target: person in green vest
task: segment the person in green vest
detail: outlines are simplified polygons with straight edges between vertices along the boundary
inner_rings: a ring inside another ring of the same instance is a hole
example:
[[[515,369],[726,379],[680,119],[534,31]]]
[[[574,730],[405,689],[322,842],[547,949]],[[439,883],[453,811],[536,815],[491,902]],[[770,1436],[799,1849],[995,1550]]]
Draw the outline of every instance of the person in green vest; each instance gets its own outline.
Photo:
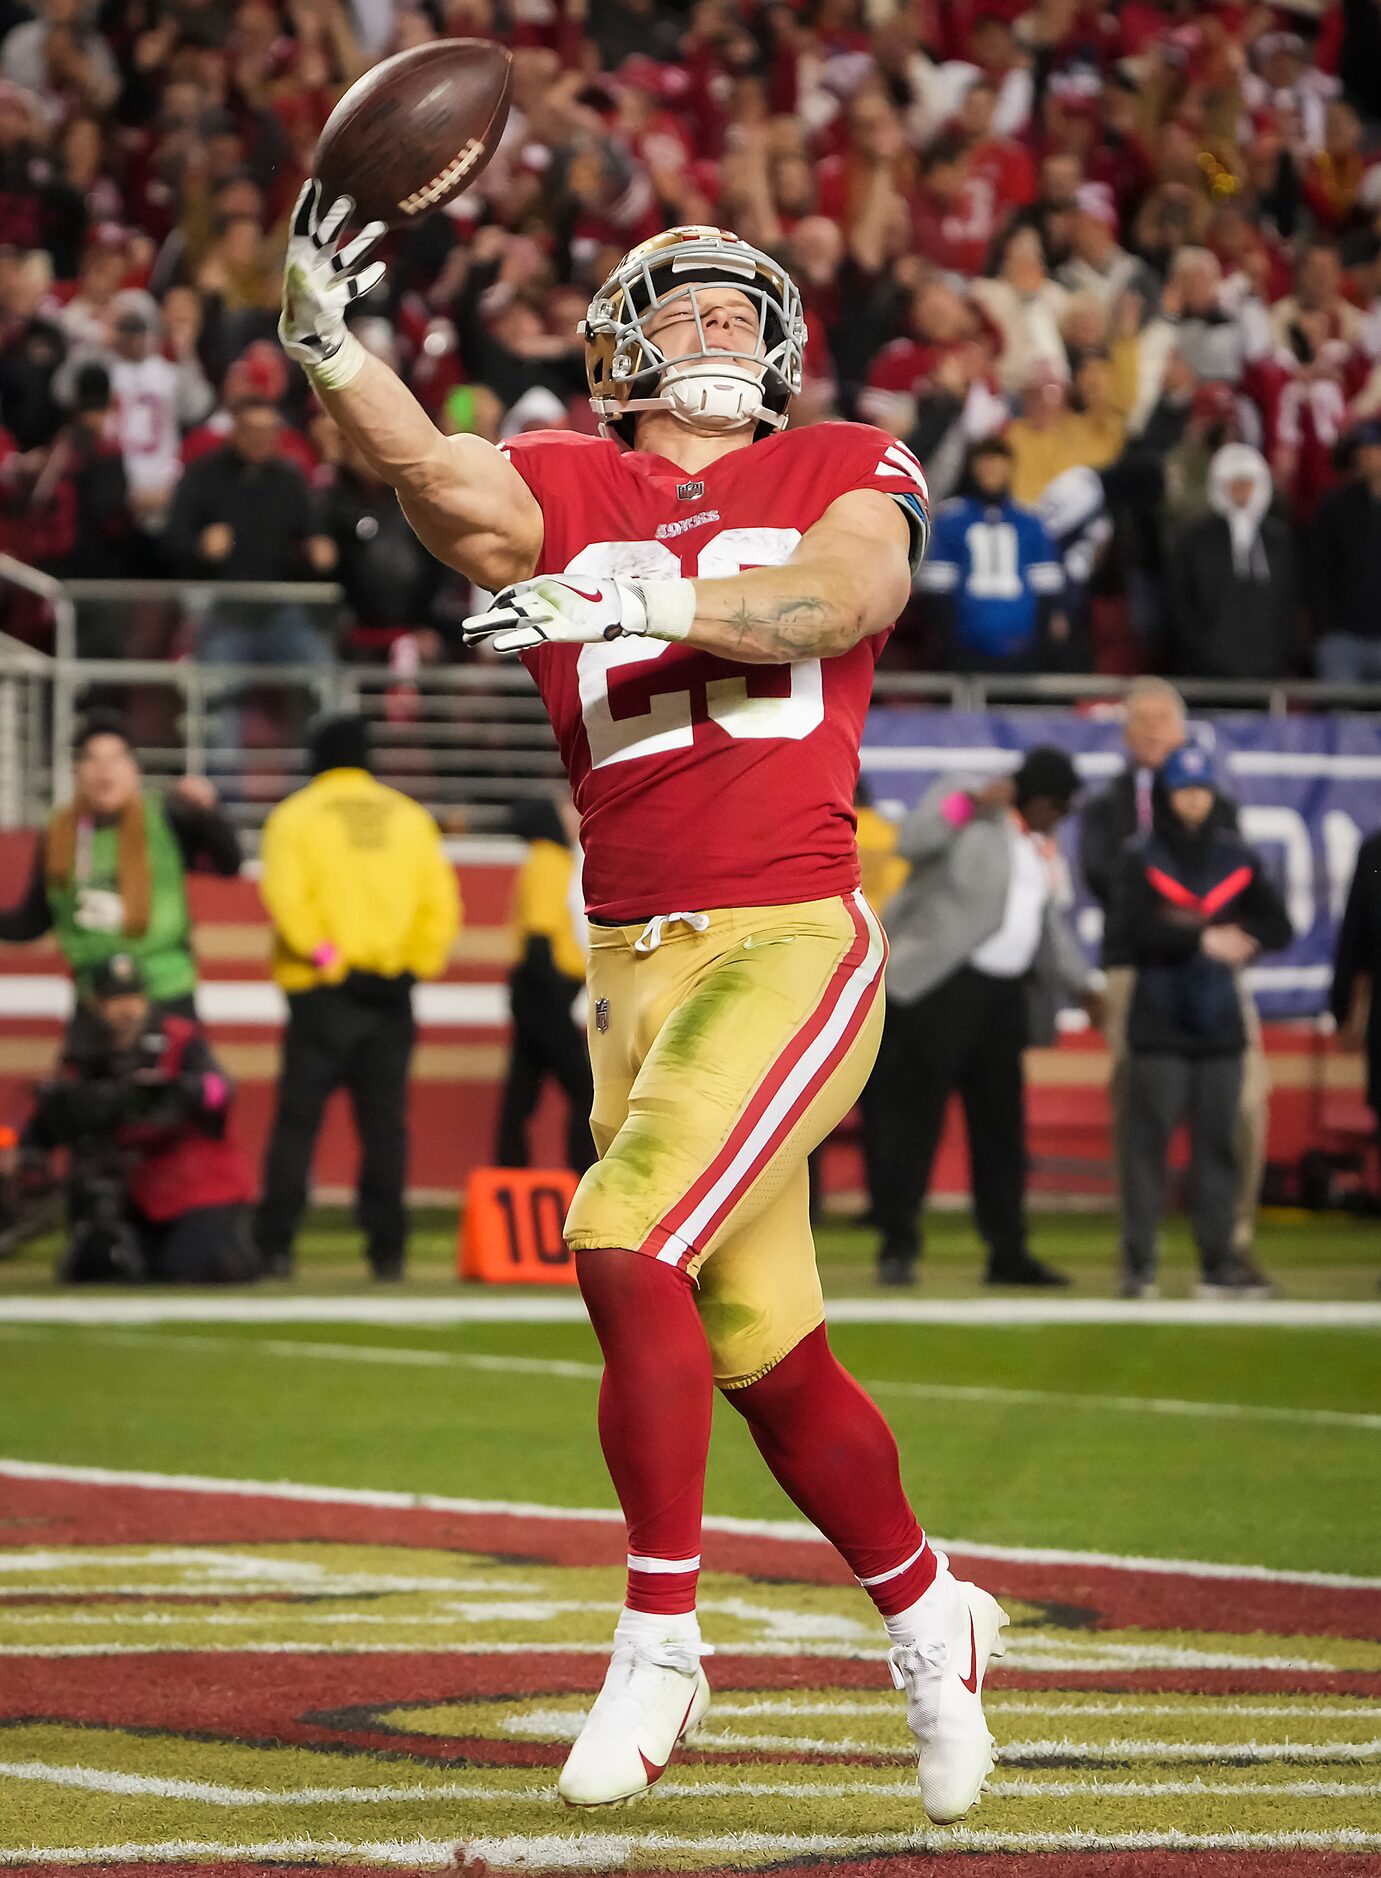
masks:
[[[136,959],[150,1000],[160,1012],[195,1018],[194,994],[197,978],[186,886],[186,873],[201,866],[226,877],[239,873],[241,854],[237,832],[220,811],[213,786],[203,778],[181,778],[166,796],[147,789],[124,722],[112,712],[89,716],[73,744],[75,792],[72,801],[54,811],[36,847],[28,884],[18,901],[0,909],[0,940],[23,943],[53,931],[76,986],[79,1010],[87,998],[94,969],[117,953]]]

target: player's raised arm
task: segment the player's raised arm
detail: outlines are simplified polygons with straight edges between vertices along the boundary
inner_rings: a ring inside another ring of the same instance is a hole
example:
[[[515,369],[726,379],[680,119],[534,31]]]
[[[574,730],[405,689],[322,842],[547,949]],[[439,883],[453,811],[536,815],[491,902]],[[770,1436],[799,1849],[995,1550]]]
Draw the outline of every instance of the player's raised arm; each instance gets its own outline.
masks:
[[[386,228],[373,222],[341,250],[336,245],[353,203],[342,197],[322,212],[319,183],[308,181],[297,202],[286,256],[280,338],[287,352],[302,364],[323,404],[385,482],[395,489],[407,519],[430,554],[492,591],[528,577],[536,566],[543,535],[542,514],[530,489],[499,451],[480,437],[444,437],[396,373],[366,351],[345,325],[346,308],[383,279],[383,262],[369,259]]]
[[[780,664],[841,654],[895,622],[909,597],[912,561],[923,550],[926,525],[922,507],[904,509],[894,497],[866,487],[839,496],[807,532],[787,562],[714,579],[573,580],[549,575],[498,594],[491,612],[464,622],[467,642],[488,641],[500,652],[524,650],[545,642],[583,643],[633,634],[678,641],[745,663]]]

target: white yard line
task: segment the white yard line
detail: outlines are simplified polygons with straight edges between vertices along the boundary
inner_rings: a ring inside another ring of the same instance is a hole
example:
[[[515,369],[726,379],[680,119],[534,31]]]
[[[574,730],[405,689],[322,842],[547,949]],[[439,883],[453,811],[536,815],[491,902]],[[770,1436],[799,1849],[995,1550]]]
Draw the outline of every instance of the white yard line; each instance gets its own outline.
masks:
[[[1119,1764],[1130,1761],[1252,1766],[1279,1763],[1365,1763],[1381,1760],[1381,1739],[1359,1742],[1269,1742],[1229,1743],[1118,1738],[1103,1742],[1063,1738],[1002,1742],[1001,1761],[1004,1766],[1055,1764]],[[711,1720],[702,1738],[705,1748],[758,1752],[780,1750],[886,1762],[909,1759],[907,1751],[867,1741],[830,1735],[812,1736],[786,1733],[757,1735],[715,1728]]]
[[[558,1507],[540,1503],[497,1501],[369,1489],[355,1489],[279,1481],[270,1482],[143,1470],[121,1470],[1,1458],[0,1476],[36,1480],[60,1480],[78,1484],[372,1507],[390,1510],[414,1509],[472,1515],[623,1525],[622,1514],[611,1508]],[[1179,1576],[1304,1585],[1342,1589],[1381,1589],[1381,1577],[1280,1569],[1262,1566],[1040,1548],[1010,1547],[935,1536],[935,1543],[964,1557],[1006,1562],[1164,1573]],[[721,1515],[704,1520],[707,1532],[827,1544],[820,1534],[804,1521],[747,1519]]]
[[[1000,1759],[1008,1766],[1050,1760],[1098,1763],[1143,1760],[1252,1766],[1283,1762],[1368,1762],[1381,1759],[1381,1739],[1353,1743],[1273,1742],[1232,1743],[1141,1740],[1133,1737],[1102,1742],[1080,1741],[1065,1739],[1003,1742]]]
[[[458,1844],[455,1839],[372,1842],[330,1838],[303,1837],[254,1843],[204,1841],[199,1839],[163,1840],[149,1843],[129,1842],[96,1846],[52,1847],[38,1846],[0,1847],[0,1866],[35,1864],[107,1864],[163,1862],[191,1859],[220,1859],[238,1861],[345,1859],[355,1863],[453,1868]]]
[[[87,1297],[57,1294],[0,1298],[0,1322],[20,1323],[138,1325],[173,1323],[353,1323],[398,1327],[432,1327],[471,1323],[584,1323],[587,1317],[576,1291],[535,1296],[507,1293],[416,1298],[273,1296],[173,1296]],[[1363,1330],[1381,1329],[1381,1303],[1289,1300],[1224,1302],[1185,1300],[1147,1301],[986,1297],[971,1299],[842,1298],[827,1303],[827,1318],[835,1324],[1020,1326],[1119,1325],[1221,1326]]]
[[[929,1853],[959,1852],[1205,1850],[1375,1850],[1381,1847],[1381,1834],[1342,1827],[1334,1831],[1247,1832],[1196,1834],[1166,1831],[1101,1834],[1093,1831],[1033,1832],[947,1828],[864,1835],[746,1833],[692,1837],[659,1832],[512,1835],[490,1838],[372,1842],[307,1837],[252,1843],[184,1839],[69,1847],[0,1847],[0,1865],[165,1862],[198,1858],[242,1861],[346,1859],[358,1862],[455,1868],[458,1850],[497,1869],[606,1872],[627,1867],[632,1859],[652,1853],[686,1853],[707,1857],[760,1856],[779,1864],[783,1859],[898,1852]]]
[[[0,1778],[131,1798],[171,1799],[229,1808],[273,1805],[299,1807],[388,1803],[437,1803],[458,1799],[474,1804],[551,1805],[553,1783],[524,1787],[487,1787],[475,1781],[444,1779],[431,1784],[330,1786],[278,1789],[127,1773],[82,1765],[29,1760],[0,1763]],[[1171,1781],[1043,1781],[1023,1777],[989,1782],[987,1792],[997,1798],[1037,1798],[1280,1797],[1326,1800],[1374,1797],[1376,1789],[1371,1783],[1336,1781],[1245,1782]],[[659,1783],[661,1796],[688,1798],[764,1798],[816,1800],[865,1797],[908,1801],[916,1798],[915,1780],[828,1782],[699,1779],[671,1776]],[[542,1770],[524,1770],[539,1778]]]
[[[653,1832],[638,1838],[630,1834],[524,1835],[466,1840],[466,1853],[499,1869],[608,1871],[625,1867],[631,1859],[651,1853],[687,1853],[704,1857],[760,1856],[777,1864],[787,1859],[897,1852],[918,1854],[971,1851],[1085,1851],[1198,1850],[1375,1849],[1381,1846],[1381,1834],[1345,1828],[1332,1832],[1189,1834],[1172,1831],[1101,1834],[1094,1831],[1034,1832],[965,1829],[959,1827],[864,1835],[746,1833],[695,1837]]]
[[[604,1373],[600,1363],[461,1352],[447,1352],[404,1346],[386,1346],[272,1338],[244,1338],[209,1335],[203,1336],[91,1328],[85,1341],[116,1347],[211,1352],[233,1357],[261,1354],[295,1360],[313,1358],[386,1366],[463,1369],[494,1373],[528,1374],[598,1382]],[[7,1326],[0,1322],[0,1340],[26,1339],[46,1335],[55,1326]]]
[[[861,1379],[863,1387],[875,1394],[891,1394],[930,1400],[1204,1419],[1227,1419],[1381,1432],[1381,1414],[1188,1399],[1104,1395],[1018,1388],[914,1382],[907,1380]],[[562,1379],[599,1382],[603,1372],[599,1363],[288,1339],[249,1339],[92,1329],[90,1340],[105,1345],[211,1352],[237,1357],[264,1355],[295,1360],[312,1358],[387,1366],[463,1369],[494,1373],[533,1374]],[[49,1326],[0,1326],[0,1339],[43,1334]]]
[[[938,1400],[1084,1410],[1152,1416],[1188,1417],[1196,1420],[1215,1419],[1244,1420],[1371,1432],[1381,1431],[1381,1413],[1343,1411],[1183,1399],[1104,1395],[1001,1387],[952,1385],[883,1380],[864,1384],[871,1392]]]
[[[1049,1781],[1020,1777],[1012,1779],[990,1779],[984,1793],[997,1798],[1078,1799],[1092,1803],[1106,1798],[1209,1797],[1255,1798],[1286,1797],[1306,1799],[1375,1799],[1377,1791],[1374,1782],[1319,1781],[1249,1782],[1206,1781],[1196,1778],[1174,1781],[1099,1780]],[[842,1786],[838,1797],[845,1797],[851,1790]]]
[[[326,1643],[312,1639],[212,1645],[176,1643],[0,1646],[0,1662],[11,1657],[54,1658],[156,1655],[197,1656],[284,1654],[298,1656],[416,1654],[416,1644],[357,1642]],[[610,1648],[607,1636],[599,1641],[563,1643],[537,1641],[505,1643],[474,1641],[461,1644],[426,1639],[426,1653],[431,1656],[524,1656],[528,1655],[589,1656],[608,1660]],[[804,1657],[881,1662],[881,1646],[842,1641],[828,1644],[808,1643],[748,1642],[719,1647],[717,1655],[788,1661]],[[1041,1662],[1041,1670],[1088,1668],[1086,1661],[1077,1663]],[[1253,1658],[1236,1659],[1235,1666],[1258,1667]]]
[[[1130,1715],[1171,1718],[1191,1714],[1215,1720],[1224,1717],[1298,1720],[1306,1713],[1318,1720],[1381,1720],[1381,1701],[1324,1708],[1312,1705],[1306,1712],[1298,1703],[1257,1705],[1207,1696],[1190,1699],[1169,1698],[1137,1700],[1112,1695],[1102,1702],[1082,1700],[1062,1701],[1054,1690],[1049,1699],[1035,1700],[1023,1696],[1013,1697],[1004,1689],[989,1689],[984,1696],[985,1711],[1002,1719],[1017,1714],[1039,1714],[1051,1720],[1072,1716],[1097,1718]],[[808,1700],[788,1694],[766,1697],[715,1694],[713,1717],[812,1716],[838,1717],[883,1716],[896,1712],[895,1697],[890,1691],[874,1697]]]
[[[44,1784],[124,1797],[182,1800],[223,1807],[241,1807],[270,1805],[303,1806],[456,1798],[504,1800],[513,1797],[504,1789],[481,1790],[452,1779],[430,1788],[419,1784],[400,1786],[313,1787],[284,1791],[168,1777],[131,1774],[79,1765],[56,1764],[39,1761],[0,1762],[0,1779]]]

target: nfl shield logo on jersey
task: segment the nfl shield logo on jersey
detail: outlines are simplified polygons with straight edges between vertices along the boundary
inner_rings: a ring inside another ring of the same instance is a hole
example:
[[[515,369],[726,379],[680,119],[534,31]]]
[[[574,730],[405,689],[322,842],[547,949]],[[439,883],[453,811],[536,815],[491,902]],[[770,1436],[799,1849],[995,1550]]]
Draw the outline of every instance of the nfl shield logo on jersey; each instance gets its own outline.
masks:
[[[680,483],[677,488],[677,498],[681,501],[692,501],[703,497],[705,490],[705,484],[702,479]]]
[[[608,998],[600,998],[596,1000],[594,1010],[596,1030],[602,1035],[608,1031],[610,1018],[610,1007]]]

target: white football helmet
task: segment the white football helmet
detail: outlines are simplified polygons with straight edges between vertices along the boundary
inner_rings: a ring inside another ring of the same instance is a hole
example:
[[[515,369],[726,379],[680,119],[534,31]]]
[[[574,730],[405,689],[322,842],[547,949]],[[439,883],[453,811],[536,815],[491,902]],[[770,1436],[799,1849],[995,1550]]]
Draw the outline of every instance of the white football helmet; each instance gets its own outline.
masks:
[[[693,430],[715,433],[753,425],[766,432],[785,425],[789,401],[801,387],[805,329],[799,292],[787,272],[769,256],[727,231],[705,226],[683,226],[657,234],[628,253],[593,298],[583,325],[591,403],[605,433],[613,429],[632,441],[631,413],[665,408]],[[706,343],[695,289],[708,286],[732,286],[755,303],[759,316],[759,339],[751,354],[722,350]],[[700,348],[669,362],[645,330],[655,314],[681,296],[688,298],[699,332]]]

